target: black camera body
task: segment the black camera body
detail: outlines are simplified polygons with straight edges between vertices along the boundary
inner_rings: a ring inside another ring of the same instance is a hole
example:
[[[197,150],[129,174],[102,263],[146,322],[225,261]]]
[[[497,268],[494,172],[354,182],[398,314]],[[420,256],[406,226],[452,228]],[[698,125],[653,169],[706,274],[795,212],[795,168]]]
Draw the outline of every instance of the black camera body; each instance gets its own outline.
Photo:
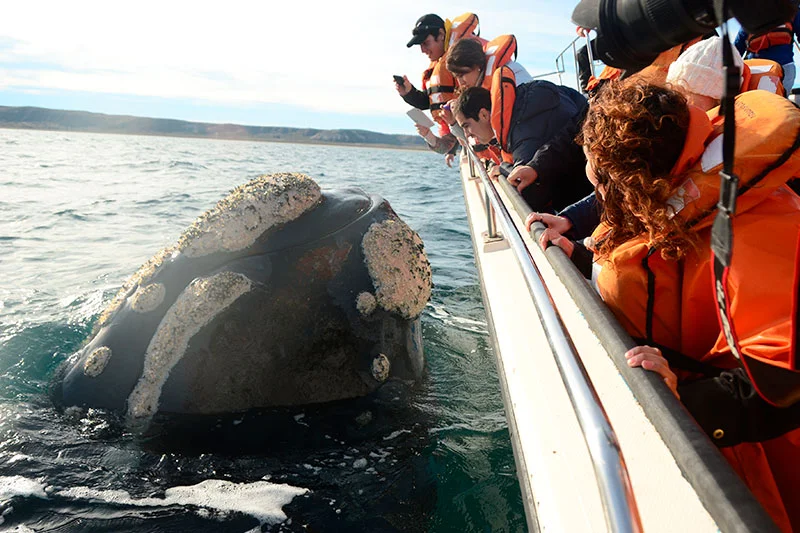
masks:
[[[573,12],[572,19],[577,25],[595,30],[597,34],[593,46],[594,57],[611,66],[626,69],[640,69],[650,64],[661,52],[700,36],[713,32],[716,27],[724,21],[725,13],[729,13],[737,19],[745,30],[752,34],[766,31],[791,19],[797,10],[799,0],[679,0],[582,0]]]

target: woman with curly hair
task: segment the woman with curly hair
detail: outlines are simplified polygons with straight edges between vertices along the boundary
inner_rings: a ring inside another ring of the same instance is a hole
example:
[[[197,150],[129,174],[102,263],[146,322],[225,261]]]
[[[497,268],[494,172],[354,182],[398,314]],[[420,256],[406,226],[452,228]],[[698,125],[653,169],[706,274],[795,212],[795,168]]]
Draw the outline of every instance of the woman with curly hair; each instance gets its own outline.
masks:
[[[632,82],[615,82],[604,88],[591,105],[578,139],[587,157],[586,173],[602,200],[601,225],[593,232],[594,278],[602,298],[631,336],[643,343],[626,354],[629,365],[659,373],[688,408],[783,531],[800,530],[800,438],[798,404],[788,409],[773,407],[772,383],[744,370],[727,343],[718,321],[711,272],[710,233],[719,191],[719,171],[722,165],[721,116],[689,106],[682,94],[663,87]],[[737,212],[734,221],[734,258],[726,281],[741,356],[762,366],[793,372],[793,314],[795,260],[800,232],[800,200],[784,183],[800,171],[797,147],[800,136],[800,112],[780,97],[760,90],[739,94],[736,104],[736,171],[741,180]],[[569,253],[573,248],[562,240],[551,239]]]

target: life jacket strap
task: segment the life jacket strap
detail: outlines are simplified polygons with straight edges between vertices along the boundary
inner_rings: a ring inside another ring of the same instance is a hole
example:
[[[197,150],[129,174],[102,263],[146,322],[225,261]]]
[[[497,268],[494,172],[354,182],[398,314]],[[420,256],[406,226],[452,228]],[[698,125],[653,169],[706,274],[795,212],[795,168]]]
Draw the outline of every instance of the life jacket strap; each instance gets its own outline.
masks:
[[[426,88],[425,92],[429,95],[439,93],[453,93],[455,90],[455,86],[447,86],[433,85]]]
[[[733,255],[733,219],[736,209],[736,197],[754,186],[769,173],[787,161],[800,145],[800,131],[792,146],[758,176],[740,189],[739,179],[733,171],[734,163],[735,132],[734,99],[739,87],[739,72],[733,61],[732,48],[727,32],[727,24],[723,24],[723,62],[726,72],[726,85],[720,111],[724,114],[723,137],[723,169],[720,173],[720,197],[711,233],[712,271],[717,313],[720,327],[731,351],[747,374],[754,388],[765,401],[777,407],[787,407],[800,401],[800,373],[766,364],[743,354],[734,327],[728,291],[728,278]],[[792,343],[793,358],[797,359],[797,345]],[[798,327],[797,316],[794,327]],[[770,389],[762,388],[765,383]]]

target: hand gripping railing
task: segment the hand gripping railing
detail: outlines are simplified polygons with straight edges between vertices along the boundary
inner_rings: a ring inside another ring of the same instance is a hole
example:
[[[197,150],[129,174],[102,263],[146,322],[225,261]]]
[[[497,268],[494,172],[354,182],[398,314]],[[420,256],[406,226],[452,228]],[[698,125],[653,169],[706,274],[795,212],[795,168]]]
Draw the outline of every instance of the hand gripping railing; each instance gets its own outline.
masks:
[[[575,412],[591,457],[603,505],[608,530],[615,532],[642,532],[642,526],[624,459],[614,432],[598,396],[557,311],[551,296],[530,253],[483,165],[471,148],[466,147],[473,168],[477,169],[490,203],[486,207],[487,211],[493,209],[497,213],[523,273]]]

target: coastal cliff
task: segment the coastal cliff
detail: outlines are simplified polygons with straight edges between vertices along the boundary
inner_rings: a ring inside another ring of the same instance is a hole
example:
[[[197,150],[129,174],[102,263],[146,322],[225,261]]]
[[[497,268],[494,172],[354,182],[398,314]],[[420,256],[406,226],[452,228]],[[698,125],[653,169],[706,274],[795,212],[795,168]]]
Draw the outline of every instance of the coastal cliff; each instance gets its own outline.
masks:
[[[30,107],[16,107],[0,106],[0,128],[26,129],[140,135],[151,135],[257,141],[335,144],[421,149],[425,147],[424,139],[415,135],[399,135],[352,129],[323,130],[319,129],[238,125],[195,122],[171,119],[152,118]]]

